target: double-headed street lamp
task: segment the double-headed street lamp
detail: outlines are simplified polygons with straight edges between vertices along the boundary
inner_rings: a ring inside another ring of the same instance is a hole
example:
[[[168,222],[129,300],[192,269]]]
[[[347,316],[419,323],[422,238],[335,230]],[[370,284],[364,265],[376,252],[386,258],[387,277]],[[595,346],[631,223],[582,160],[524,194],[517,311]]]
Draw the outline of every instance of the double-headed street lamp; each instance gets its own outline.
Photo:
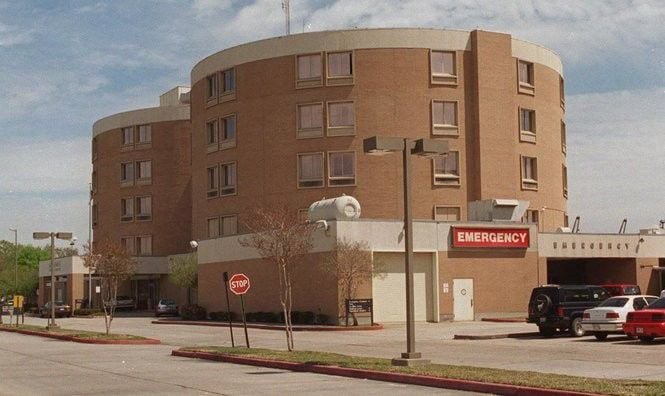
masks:
[[[47,328],[58,328],[58,326],[55,322],[55,287],[54,264],[54,239],[71,240],[73,236],[73,234],[69,232],[33,232],[33,239],[39,240],[50,238],[51,245],[50,248],[50,271],[51,283],[50,309],[51,311],[49,323]]]
[[[412,212],[410,192],[410,155],[416,155],[430,157],[445,155],[448,151],[448,142],[444,140],[432,139],[423,139],[411,140],[406,138],[374,136],[363,141],[364,152],[371,155],[383,155],[395,152],[402,152],[403,156],[404,213],[405,255],[406,301],[406,319],[407,351],[401,354],[401,357],[392,359],[392,365],[407,366],[430,363],[427,359],[422,359],[421,353],[415,351],[414,281],[413,268],[413,245]]]

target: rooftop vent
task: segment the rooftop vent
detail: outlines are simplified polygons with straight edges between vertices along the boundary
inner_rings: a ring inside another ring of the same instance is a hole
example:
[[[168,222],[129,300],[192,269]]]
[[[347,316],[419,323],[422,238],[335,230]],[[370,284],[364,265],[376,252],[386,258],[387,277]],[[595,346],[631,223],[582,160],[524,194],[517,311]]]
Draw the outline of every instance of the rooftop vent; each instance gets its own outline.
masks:
[[[469,212],[468,217],[469,221],[485,221],[494,222],[498,221],[513,222],[520,222],[529,205],[529,201],[522,201],[514,199],[489,199],[487,200],[474,201],[469,203]]]

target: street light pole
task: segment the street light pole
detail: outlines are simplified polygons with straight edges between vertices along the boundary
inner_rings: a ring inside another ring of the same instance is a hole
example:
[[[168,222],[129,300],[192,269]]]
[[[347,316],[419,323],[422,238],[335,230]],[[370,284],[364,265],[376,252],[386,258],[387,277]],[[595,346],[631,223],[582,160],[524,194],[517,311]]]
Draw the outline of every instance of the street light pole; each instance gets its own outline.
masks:
[[[64,232],[33,232],[33,239],[50,239],[51,246],[50,247],[50,276],[51,280],[50,307],[50,316],[49,323],[47,327],[49,329],[54,328],[58,328],[58,326],[55,322],[55,286],[54,263],[54,246],[55,238],[66,240],[71,240],[73,237],[72,233]]]
[[[14,295],[16,295],[18,291],[18,262],[17,255],[18,251],[17,234],[18,229],[11,229],[10,227],[10,231],[14,232],[15,236],[14,256],[15,266],[15,282]]]
[[[88,232],[89,230],[88,246],[90,258],[90,265],[88,266],[89,272],[89,285],[88,292],[89,290],[88,299],[88,309],[92,309],[92,264],[94,261],[93,257],[92,234],[92,222],[93,208],[92,183],[89,183],[89,227]]]

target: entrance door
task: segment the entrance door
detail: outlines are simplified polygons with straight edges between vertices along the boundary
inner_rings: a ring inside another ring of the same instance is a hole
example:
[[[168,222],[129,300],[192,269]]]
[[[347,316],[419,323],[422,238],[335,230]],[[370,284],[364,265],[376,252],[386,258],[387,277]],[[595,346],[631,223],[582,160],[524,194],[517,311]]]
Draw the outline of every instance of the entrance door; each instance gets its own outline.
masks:
[[[473,293],[473,279],[453,279],[453,305],[454,321],[469,321],[474,320]]]

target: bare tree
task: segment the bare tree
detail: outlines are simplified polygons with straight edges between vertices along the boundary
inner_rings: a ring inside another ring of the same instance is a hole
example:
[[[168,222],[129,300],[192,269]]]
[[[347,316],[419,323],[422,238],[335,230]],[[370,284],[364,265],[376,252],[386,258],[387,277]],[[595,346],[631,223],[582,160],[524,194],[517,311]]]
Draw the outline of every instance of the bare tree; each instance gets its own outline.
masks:
[[[245,223],[246,228],[252,233],[238,240],[242,246],[255,248],[261,257],[268,260],[276,266],[278,271],[280,303],[284,314],[287,348],[290,352],[294,349],[293,332],[291,320],[292,302],[292,287],[291,274],[294,268],[313,247],[312,235],[315,226],[301,222],[296,214],[286,208],[259,208]]]
[[[102,304],[105,315],[106,334],[109,335],[111,326],[115,313],[117,298],[117,293],[120,283],[128,279],[135,273],[136,263],[127,250],[119,244],[107,240],[95,244],[94,254],[91,255],[88,247],[86,246],[86,253],[83,257],[85,266],[95,268],[95,273],[100,277],[102,293]]]
[[[190,254],[179,255],[172,257],[169,264],[170,272],[169,279],[177,286],[187,289],[187,303],[191,305],[191,289],[197,286],[198,276],[198,270],[197,253],[188,253]]]
[[[346,300],[356,298],[358,287],[365,281],[371,278],[375,271],[369,246],[367,242],[361,241],[350,242],[345,239],[338,241],[332,253],[324,262],[324,269],[335,276],[338,282],[339,288],[339,295],[344,298],[339,300],[340,311],[346,311]],[[357,326],[358,322],[354,313],[352,313],[353,325]]]

